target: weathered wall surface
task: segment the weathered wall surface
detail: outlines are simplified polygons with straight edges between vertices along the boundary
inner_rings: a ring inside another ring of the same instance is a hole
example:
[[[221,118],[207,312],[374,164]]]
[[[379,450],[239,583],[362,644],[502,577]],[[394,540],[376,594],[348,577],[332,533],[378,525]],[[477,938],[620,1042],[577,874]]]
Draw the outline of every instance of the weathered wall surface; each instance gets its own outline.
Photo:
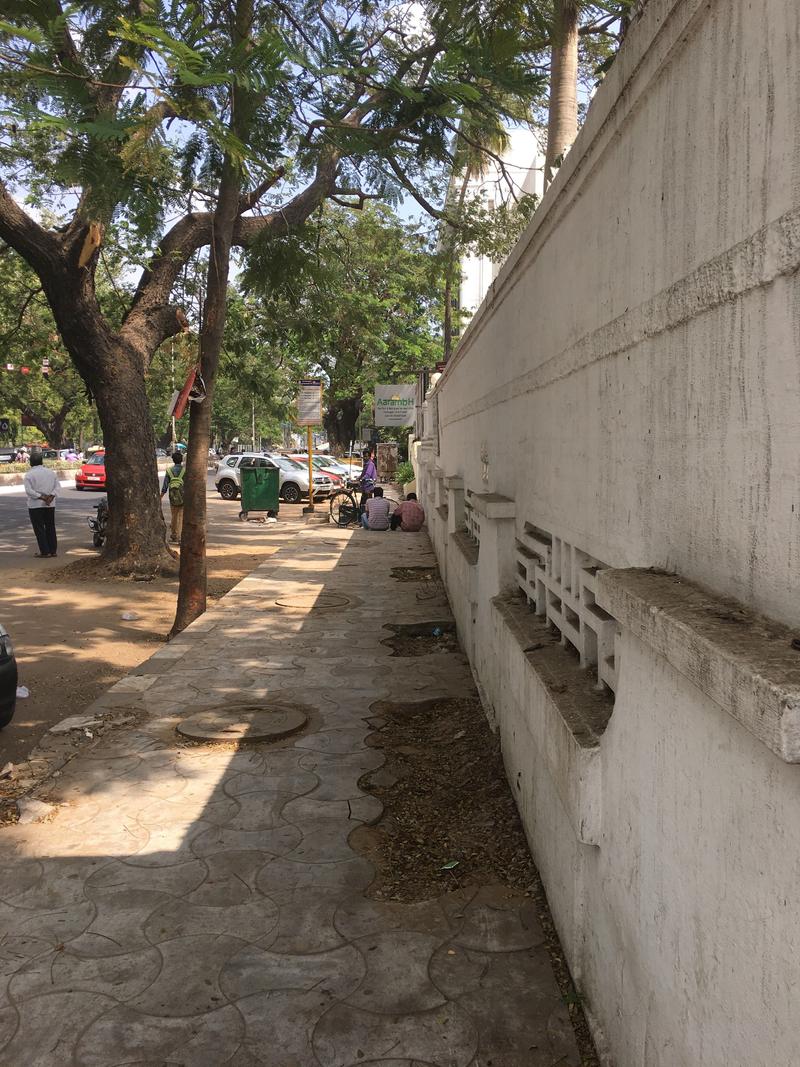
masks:
[[[542,207],[470,328],[439,389],[442,468],[463,473],[467,485],[481,487],[481,442],[487,443],[491,489],[514,497],[521,515],[567,537],[610,565],[667,566],[782,618],[797,621],[800,578],[800,360],[800,277],[797,272],[800,235],[800,6],[792,0],[651,0],[593,104],[585,127]]]
[[[428,402],[417,478],[463,640],[501,737],[508,769],[565,946],[597,1028],[618,1067],[770,1067],[800,1063],[796,997],[800,984],[800,834],[800,669],[787,650],[800,623],[800,5],[794,0],[650,0],[590,109],[586,125],[523,239],[507,262]],[[669,588],[646,574],[629,575],[625,568],[656,568],[678,576]]]

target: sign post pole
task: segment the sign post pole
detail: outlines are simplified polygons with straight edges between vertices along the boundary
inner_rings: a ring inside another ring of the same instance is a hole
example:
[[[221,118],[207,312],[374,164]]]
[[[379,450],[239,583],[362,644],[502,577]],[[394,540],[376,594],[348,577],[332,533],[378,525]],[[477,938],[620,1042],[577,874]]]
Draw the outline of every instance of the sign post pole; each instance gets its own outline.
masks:
[[[309,484],[309,501],[308,512],[314,512],[315,508],[314,502],[313,475],[313,435],[312,428],[309,424],[307,429],[308,464]]]
[[[311,514],[315,512],[314,499],[313,476],[313,426],[321,424],[322,418],[322,381],[318,379],[301,379],[297,403],[297,424],[307,428],[307,439],[309,486],[309,506],[303,509],[303,514]]]

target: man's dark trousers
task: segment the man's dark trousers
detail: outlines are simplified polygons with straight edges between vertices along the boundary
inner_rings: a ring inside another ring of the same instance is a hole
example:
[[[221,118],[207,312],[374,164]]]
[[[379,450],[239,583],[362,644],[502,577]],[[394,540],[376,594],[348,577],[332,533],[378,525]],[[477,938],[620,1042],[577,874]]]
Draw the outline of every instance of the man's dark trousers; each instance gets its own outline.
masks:
[[[36,536],[40,554],[44,556],[55,555],[57,551],[57,539],[55,523],[55,508],[47,507],[29,508],[30,520]]]

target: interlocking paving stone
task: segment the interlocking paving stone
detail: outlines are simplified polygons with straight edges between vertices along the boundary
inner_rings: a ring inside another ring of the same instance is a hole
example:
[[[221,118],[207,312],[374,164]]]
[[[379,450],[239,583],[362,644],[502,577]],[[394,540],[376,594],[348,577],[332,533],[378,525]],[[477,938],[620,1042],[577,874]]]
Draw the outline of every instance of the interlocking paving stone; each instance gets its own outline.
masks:
[[[364,983],[348,1000],[349,1005],[387,1014],[406,1014],[425,1011],[446,1003],[446,998],[430,979],[428,969],[431,957],[441,943],[439,938],[406,930],[396,930],[367,936],[354,942],[366,961],[367,972]]]
[[[220,984],[229,999],[236,1002],[255,993],[278,992],[291,990],[307,992],[323,986],[328,992],[340,999],[353,992],[364,979],[365,969],[363,958],[353,946],[341,945],[326,951],[293,954],[287,951],[278,952],[249,945],[227,961],[221,972]]]
[[[91,889],[123,889],[144,890],[176,896],[190,898],[190,894],[204,883],[208,875],[208,866],[205,861],[194,859],[175,865],[148,867],[139,867],[114,859],[100,867],[85,879],[86,893],[91,897]]]
[[[256,895],[255,880],[257,873],[272,857],[267,853],[259,851],[233,851],[218,852],[202,861],[206,874],[202,882],[191,892],[184,894],[184,899],[192,904],[226,907],[246,902]]]
[[[125,1001],[141,993],[155,981],[162,967],[162,958],[157,949],[151,947],[132,952],[97,958],[84,958],[63,950],[38,957],[21,970],[10,983],[9,990],[15,1001],[32,996],[60,991],[68,992],[81,991],[91,992],[99,987],[107,988],[117,1001]]]
[[[241,1015],[233,1005],[226,1005],[204,1014],[186,1018],[151,1015],[135,1010],[126,1005],[118,1005],[105,1012],[84,1030],[77,1047],[75,1061],[83,1067],[120,1067],[137,1064],[145,1065],[166,1064],[172,1067],[214,1067],[227,1062],[241,1043],[245,1029]],[[41,1060],[43,1067],[68,1061]]]
[[[314,1032],[314,1050],[321,1067],[347,1067],[354,1063],[384,1058],[388,1055],[417,1059],[424,1056],[438,1067],[469,1067],[478,1049],[478,1031],[470,1015],[452,1002],[426,1011],[416,1011],[405,1014],[383,1014],[370,1012],[339,1002],[321,1018]]]
[[[555,984],[536,912],[527,900],[499,886],[467,889],[414,905],[366,898],[375,871],[349,844],[353,829],[381,818],[382,804],[358,786],[365,772],[380,772],[384,756],[365,740],[382,723],[375,705],[397,693],[416,699],[472,693],[470,670],[462,655],[437,653],[408,659],[390,656],[384,622],[429,620],[432,604],[390,577],[392,566],[433,563],[425,535],[377,535],[306,528],[282,537],[280,550],[198,622],[89,707],[86,714],[137,713],[130,723],[106,728],[49,783],[42,798],[57,806],[50,821],[0,829],[0,1065],[18,1067],[454,1067],[578,1067],[574,1038]],[[298,734],[269,745],[219,746],[188,742],[175,732],[180,719],[216,704],[267,701],[272,697],[308,708],[310,723]],[[224,669],[213,666],[223,647],[229,654]],[[336,609],[313,610],[320,594]]]
[[[259,942],[263,940],[271,940],[278,925],[280,912],[278,905],[269,898],[260,895],[240,903],[227,902],[222,905],[190,904],[182,900],[173,900],[165,903],[149,916],[144,928],[145,935],[152,944],[159,944],[176,938],[207,933],[220,935],[228,933],[245,941]]]

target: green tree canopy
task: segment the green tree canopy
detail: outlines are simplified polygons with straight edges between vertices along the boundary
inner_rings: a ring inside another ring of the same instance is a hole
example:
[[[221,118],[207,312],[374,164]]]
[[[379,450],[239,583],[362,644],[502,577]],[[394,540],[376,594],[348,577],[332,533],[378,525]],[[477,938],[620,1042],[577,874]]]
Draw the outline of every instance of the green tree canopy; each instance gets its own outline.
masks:
[[[416,371],[438,361],[441,351],[441,329],[439,319],[441,268],[426,238],[414,227],[401,224],[386,206],[372,204],[359,213],[331,205],[316,214],[285,249],[286,257],[264,263],[254,261],[242,280],[255,298],[266,269],[271,279],[259,299],[260,334],[272,347],[274,365],[285,367],[293,380],[320,373],[326,383],[325,425],[333,444],[343,447],[352,439],[356,418],[377,383],[411,380]]]
[[[62,343],[37,278],[20,257],[7,248],[0,256],[0,414],[11,416],[18,426],[22,415],[38,430],[52,447],[61,447],[67,435],[78,437],[82,425],[90,421],[85,385],[77,373]]]
[[[225,193],[233,245],[248,254],[291,238],[325,200],[358,206],[375,197],[392,204],[409,195],[436,215],[452,160],[451,140],[465,105],[478,112],[503,115],[512,100],[529,99],[543,82],[513,7],[482,0],[443,0],[420,7],[397,6],[387,0],[242,2],[231,0],[111,0],[101,5],[62,6],[60,0],[8,0],[0,30],[0,106],[8,133],[0,141],[0,234],[37,272],[68,353],[96,400],[108,448],[110,524],[106,553],[126,566],[165,558],[155,470],[140,461],[154,446],[144,378],[158,346],[183,328],[175,290],[196,253],[219,236],[223,177],[235,170],[241,189],[233,204]],[[110,321],[98,301],[96,280],[115,244],[121,248],[131,269],[142,268],[121,322]],[[42,225],[46,208],[57,221]],[[31,198],[39,213],[24,209]]]

